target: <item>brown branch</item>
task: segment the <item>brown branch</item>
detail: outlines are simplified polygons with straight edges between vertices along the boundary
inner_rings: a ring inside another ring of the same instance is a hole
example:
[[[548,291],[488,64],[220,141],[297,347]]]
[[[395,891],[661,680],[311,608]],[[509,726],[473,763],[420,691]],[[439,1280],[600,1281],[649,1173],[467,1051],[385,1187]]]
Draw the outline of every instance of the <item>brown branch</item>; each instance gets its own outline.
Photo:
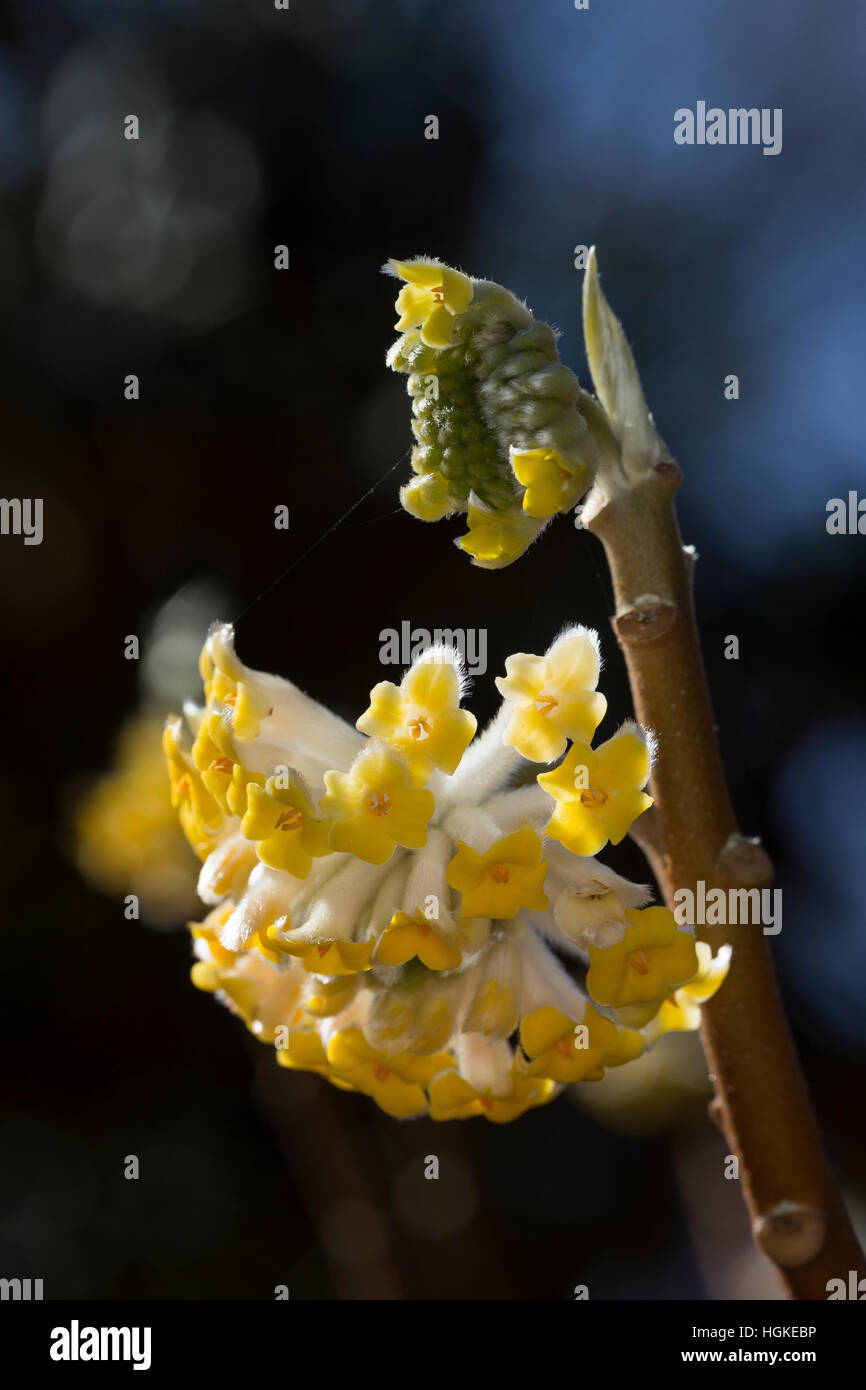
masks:
[[[725,781],[696,628],[692,595],[693,554],[682,547],[673,500],[682,475],[675,464],[665,459],[639,480],[620,489],[586,524],[604,544],[614,585],[616,608],[613,625],[627,664],[637,717],[659,737],[659,753],[650,788],[655,800],[653,833],[639,835],[668,905],[674,907],[674,892],[705,882],[706,888],[764,887],[772,880],[772,865],[759,843],[741,836]],[[767,939],[758,924],[729,932],[734,949],[730,975],[718,994],[703,1010],[702,1036],[716,1095],[714,1107],[732,1154],[736,1154],[756,1244],[773,1260],[791,1298],[826,1299],[828,1279],[864,1274],[864,1257],[829,1168],[776,987]],[[699,937],[719,943],[719,929],[698,928]]]

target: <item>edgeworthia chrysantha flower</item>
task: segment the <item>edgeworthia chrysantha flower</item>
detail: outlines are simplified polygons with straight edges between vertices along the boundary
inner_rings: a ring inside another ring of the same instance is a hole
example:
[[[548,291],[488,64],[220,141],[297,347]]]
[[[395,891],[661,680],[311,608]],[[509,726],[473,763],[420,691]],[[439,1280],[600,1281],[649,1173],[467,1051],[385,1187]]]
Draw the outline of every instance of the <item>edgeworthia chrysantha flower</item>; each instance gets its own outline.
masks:
[[[646,906],[649,894],[592,857],[607,840],[618,841],[646,806],[652,742],[633,721],[595,751],[590,745],[604,712],[597,636],[583,628],[568,629],[543,656],[514,655],[499,683],[504,705],[485,732],[477,736],[457,651],[436,645],[423,652],[399,684],[380,682],[354,729],[287,681],[248,668],[236,657],[232,628],[217,625],[208,638],[200,660],[206,704],[185,708],[188,737],[179,718],[169,720],[164,737],[175,807],[202,865],[198,892],[211,911],[191,928],[195,952],[193,982],[228,1006],[286,1067],[317,1072],[341,1089],[362,1091],[393,1116],[445,1119],[482,1115],[501,1123],[551,1099],[563,1085],[593,1079],[635,1058],[665,1030],[695,1027],[699,1007],[723,979],[728,957],[698,957],[691,928],[680,928],[667,908]],[[419,281],[401,308],[431,340],[444,341],[467,296],[459,280]],[[559,758],[572,739],[566,760],[528,786],[514,784],[521,771]]]
[[[590,400],[570,370],[559,361],[555,334],[507,290],[491,281],[474,279],[435,260],[419,259],[406,262],[391,260],[382,268],[405,282],[396,300],[398,339],[387,356],[388,366],[407,375],[416,444],[412,451],[413,480],[401,490],[401,502],[412,515],[430,522],[459,511],[467,516],[469,532],[456,542],[481,568],[499,569],[518,558],[554,515],[573,509],[593,481],[598,457],[592,427],[581,411]]]

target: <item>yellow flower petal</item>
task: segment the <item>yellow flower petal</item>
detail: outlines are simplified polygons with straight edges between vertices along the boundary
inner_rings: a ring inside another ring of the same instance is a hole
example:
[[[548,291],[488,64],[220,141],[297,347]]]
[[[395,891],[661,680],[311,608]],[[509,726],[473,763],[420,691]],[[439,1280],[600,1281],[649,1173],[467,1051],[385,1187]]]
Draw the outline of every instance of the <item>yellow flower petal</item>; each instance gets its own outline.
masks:
[[[446,940],[420,912],[413,915],[397,912],[376,946],[376,963],[383,965],[400,965],[417,956],[428,969],[435,971],[445,971],[454,969],[461,964],[462,953],[458,944]]]
[[[443,267],[437,263],[418,261],[402,262],[392,258],[388,263],[391,268],[398,276],[411,285],[430,289],[442,283],[442,275]]]
[[[464,312],[473,297],[472,281],[460,272],[437,263],[415,262],[399,262],[391,259],[389,266],[407,283],[398,295],[395,308],[399,316],[396,326],[401,332],[420,327],[420,341],[438,350],[451,344],[454,318]]]
[[[586,470],[583,464],[578,467],[568,461],[555,449],[537,449],[512,452],[512,464],[515,475],[525,489],[522,505],[525,512],[534,518],[546,519],[575,505],[584,489],[586,481]]]
[[[531,1059],[527,1074],[544,1077],[563,1084],[572,1084],[585,1080],[600,1079],[606,1066],[619,1065],[638,1056],[644,1048],[644,1040],[638,1033],[623,1029],[601,1015],[591,1004],[587,1004],[581,1022],[577,1023],[559,1010],[548,1006],[541,1007],[521,1021],[521,1043],[524,1051]]]
[[[351,853],[370,863],[385,863],[397,844],[414,850],[426,844],[427,825],[436,807],[432,793],[414,788],[409,771],[400,759],[388,749],[373,746],[360,752],[347,774],[331,771],[324,773],[326,793],[320,800],[321,811],[334,821],[329,835],[331,848]]]
[[[263,788],[251,782],[247,790],[247,808],[241,824],[241,834],[255,842],[258,856],[269,867],[287,872],[298,878],[308,877],[313,857],[322,857],[330,852],[329,839],[330,823],[315,817],[310,802],[298,783],[290,778],[287,788],[282,787],[277,777],[270,777]]]
[[[323,1073],[327,1073],[327,1056],[318,1034],[310,1030],[294,1030],[289,1033],[285,1046],[275,1048],[276,1058],[279,1065],[286,1068]]]
[[[444,303],[450,313],[456,316],[464,312],[468,307],[473,297],[473,288],[471,280],[461,272],[447,266],[442,268],[442,281],[444,296]]]
[[[455,509],[451,498],[448,480],[438,471],[431,471],[416,478],[401,488],[400,495],[401,504],[410,514],[418,519],[432,522],[440,520]]]
[[[462,894],[461,917],[507,919],[515,917],[522,907],[541,912],[547,908],[548,900],[542,889],[548,866],[543,861],[543,846],[539,836],[527,826],[520,830],[501,839],[484,854],[480,854],[462,841],[458,841],[456,854],[449,864],[446,873],[447,883]]]
[[[545,830],[546,835],[559,841],[574,854],[588,857],[595,854],[609,841],[619,843],[635,820],[652,804],[652,799],[638,789],[648,779],[650,767],[649,751],[638,734],[624,730],[595,751],[586,744],[575,742],[559,768],[538,777],[538,784],[557,800],[557,805]]]
[[[708,943],[696,942],[698,971],[693,980],[677,989],[665,999],[647,1032],[653,1040],[664,1033],[674,1031],[693,1031],[700,1025],[701,1005],[713,997],[726,978],[729,968],[732,948],[728,945],[723,946],[714,958]]]
[[[538,527],[530,521],[470,504],[467,517],[469,532],[458,540],[459,547],[471,555],[477,564],[487,568],[502,568],[512,563],[523,553],[537,532]]]
[[[629,924],[622,942],[603,949],[591,947],[589,952],[590,968],[587,977],[587,989],[598,1003],[620,1009],[635,1005],[659,1005],[672,989],[690,981],[697,974],[698,962],[694,941],[690,933],[678,929],[673,913],[663,907],[655,906],[640,910],[630,910],[625,913]]]
[[[306,941],[288,939],[283,937],[280,941],[280,949],[287,954],[299,958],[305,969],[312,974],[327,976],[345,976],[363,972],[370,969],[374,941],[358,942],[331,939],[314,943]]]
[[[328,1062],[332,1072],[375,1100],[384,1111],[396,1118],[405,1118],[424,1113],[427,1108],[427,1099],[423,1088],[416,1080],[406,1081],[401,1074],[400,1059],[378,1053],[367,1043],[358,1027],[354,1025],[336,1033],[328,1045]]]
[[[420,331],[422,340],[426,345],[436,348],[445,348],[451,344],[454,318],[444,304],[436,304],[422,323]]]

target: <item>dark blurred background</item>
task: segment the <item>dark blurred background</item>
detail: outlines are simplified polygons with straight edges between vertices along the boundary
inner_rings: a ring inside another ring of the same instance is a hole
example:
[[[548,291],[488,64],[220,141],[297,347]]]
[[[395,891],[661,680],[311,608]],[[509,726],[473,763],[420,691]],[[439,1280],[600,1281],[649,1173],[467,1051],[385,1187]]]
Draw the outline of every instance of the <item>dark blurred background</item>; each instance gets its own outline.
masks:
[[[510,1125],[398,1123],[314,1078],[283,1072],[225,1011],[188,985],[189,938],[124,920],[121,901],[90,889],[75,868],[69,813],[79,789],[111,762],[116,733],[140,700],[137,668],[122,646],[184,584],[210,580],[226,597],[246,662],[285,674],[354,720],[378,678],[379,630],[402,623],[488,628],[490,662],[471,699],[480,719],[493,712],[493,679],[512,650],[542,651],[567,618],[604,632],[610,729],[630,710],[622,664],[607,626],[611,592],[599,547],[564,518],[512,569],[484,574],[453,549],[454,522],[423,527],[397,508],[411,434],[403,380],[385,371],[396,285],[377,273],[383,259],[427,253],[509,286],[563,333],[561,353],[585,383],[574,246],[597,244],[607,293],[632,342],[658,428],[685,472],[680,507],[684,538],[698,547],[697,603],[723,748],[743,828],[763,836],[777,863],[785,923],[772,948],[827,1143],[860,1227],[866,1201],[863,1122],[866,857],[862,837],[866,752],[862,665],[863,537],[827,535],[826,500],[866,486],[862,448],[865,9],[855,0],[730,0],[722,7],[667,0],[595,0],[581,13],[567,0],[296,0],[282,13],[268,0],[20,0],[0,10],[0,407],[3,496],[44,498],[44,542],[0,537],[6,706],[3,756],[3,1117],[0,1123],[0,1275],[44,1278],[46,1297],[268,1299],[284,1283],[293,1298],[570,1298],[579,1283],[595,1298],[775,1297],[775,1283],[751,1243],[736,1183],[718,1183],[725,1145],[705,1116],[704,1067],[688,1052],[694,1083],[667,1112],[648,1072],[643,1122],[613,1104],[604,1119],[565,1098]],[[784,149],[675,146],[673,111],[696,104],[783,108]],[[638,879],[646,875],[636,849],[604,856]],[[440,1156],[440,1182],[424,1181],[424,1155]],[[125,115],[140,117],[140,140],[123,139]],[[740,660],[723,659],[726,635],[740,636]],[[140,1156],[140,1181],[123,1180],[128,1154]],[[140,400],[122,396],[127,373],[140,376]],[[273,529],[277,504],[290,506],[290,530]],[[275,245],[289,246],[290,269],[274,270]],[[739,375],[740,400],[723,397],[727,374]],[[423,138],[429,114],[439,117],[439,141]],[[344,523],[323,533],[378,483]]]

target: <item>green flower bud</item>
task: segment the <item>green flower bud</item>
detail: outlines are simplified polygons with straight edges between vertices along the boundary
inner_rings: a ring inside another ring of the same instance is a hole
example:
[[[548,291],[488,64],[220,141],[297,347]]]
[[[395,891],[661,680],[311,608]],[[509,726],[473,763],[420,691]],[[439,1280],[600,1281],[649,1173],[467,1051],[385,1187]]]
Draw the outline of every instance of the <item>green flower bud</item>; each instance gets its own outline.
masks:
[[[555,333],[499,284],[469,278],[433,260],[386,265],[407,282],[396,301],[403,333],[388,353],[387,365],[406,375],[413,413],[413,480],[401,490],[401,502],[412,515],[430,521],[458,511],[468,515],[469,533],[457,542],[480,566],[496,569],[514,561],[555,514],[573,508],[593,481],[597,463],[596,440],[581,411],[586,398],[572,372],[559,361]]]

